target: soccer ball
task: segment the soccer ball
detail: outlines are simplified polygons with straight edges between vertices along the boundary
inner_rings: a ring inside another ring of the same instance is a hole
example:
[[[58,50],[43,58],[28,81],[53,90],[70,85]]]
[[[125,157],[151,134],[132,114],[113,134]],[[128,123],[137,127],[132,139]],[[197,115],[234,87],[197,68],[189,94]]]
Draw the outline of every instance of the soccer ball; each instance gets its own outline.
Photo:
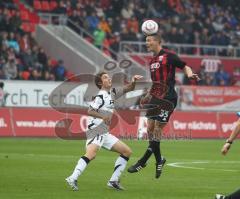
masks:
[[[146,36],[152,35],[157,33],[158,31],[158,25],[155,21],[151,20],[147,20],[144,22],[143,23],[141,27],[143,34]]]

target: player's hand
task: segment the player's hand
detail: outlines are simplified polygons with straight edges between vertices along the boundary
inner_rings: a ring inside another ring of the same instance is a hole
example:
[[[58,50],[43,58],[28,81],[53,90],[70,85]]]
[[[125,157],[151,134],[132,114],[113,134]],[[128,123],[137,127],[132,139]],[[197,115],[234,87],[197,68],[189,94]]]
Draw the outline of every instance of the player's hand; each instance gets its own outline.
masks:
[[[102,118],[106,125],[110,125],[111,123],[111,118],[108,116],[106,116]]]
[[[139,75],[134,75],[132,78],[132,82],[136,82],[138,80],[143,78],[143,76]]]
[[[151,99],[151,95],[145,95],[147,96],[142,97],[140,101],[140,107],[143,108],[144,104],[148,104],[146,103],[150,102]]]
[[[221,150],[221,153],[224,155],[226,155],[229,150],[231,146],[231,144],[229,143],[225,143]]]
[[[198,74],[193,73],[189,76],[187,77],[190,79],[194,79],[198,81],[200,81],[201,80],[198,75]]]

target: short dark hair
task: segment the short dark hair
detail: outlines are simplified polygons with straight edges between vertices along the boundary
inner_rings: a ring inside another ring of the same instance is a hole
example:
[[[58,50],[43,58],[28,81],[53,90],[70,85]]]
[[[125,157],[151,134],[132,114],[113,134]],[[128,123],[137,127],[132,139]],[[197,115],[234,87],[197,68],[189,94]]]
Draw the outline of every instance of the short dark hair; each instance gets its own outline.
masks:
[[[151,36],[155,38],[155,40],[159,41],[160,44],[161,42],[161,33],[159,32],[156,33],[148,36]]]
[[[4,82],[0,82],[0,88],[3,88],[4,86]]]
[[[104,74],[108,74],[106,72],[102,71],[100,72],[95,75],[95,83],[98,88],[101,89],[102,85],[102,80],[101,78]]]

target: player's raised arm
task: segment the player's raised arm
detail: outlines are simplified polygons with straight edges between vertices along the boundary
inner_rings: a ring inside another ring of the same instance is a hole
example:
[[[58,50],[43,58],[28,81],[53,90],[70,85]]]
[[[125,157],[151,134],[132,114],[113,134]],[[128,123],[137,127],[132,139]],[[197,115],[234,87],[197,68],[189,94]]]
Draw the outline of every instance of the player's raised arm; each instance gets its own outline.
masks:
[[[238,135],[239,133],[240,135],[240,119],[238,119],[236,127],[235,127],[230,136],[226,141],[226,142],[223,146],[221,151],[223,155],[226,155],[229,150],[231,146],[231,145],[235,139]]]
[[[135,89],[136,81],[143,78],[143,76],[139,75],[134,75],[132,78],[131,83],[127,84],[129,85],[124,86],[123,91],[123,93],[126,93],[134,90]]]

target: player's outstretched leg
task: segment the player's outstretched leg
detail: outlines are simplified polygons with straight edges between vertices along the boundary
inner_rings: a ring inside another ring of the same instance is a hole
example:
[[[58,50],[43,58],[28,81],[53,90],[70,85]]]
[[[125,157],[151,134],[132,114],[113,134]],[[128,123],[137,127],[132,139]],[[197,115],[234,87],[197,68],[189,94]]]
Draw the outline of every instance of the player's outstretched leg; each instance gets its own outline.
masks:
[[[113,151],[117,152],[121,154],[117,159],[115,163],[114,170],[112,175],[110,179],[107,184],[108,187],[118,190],[124,190],[124,189],[120,184],[120,177],[123,172],[125,169],[130,156],[131,156],[131,149],[124,143],[119,140],[117,143],[115,143],[111,149]]]
[[[72,189],[72,190],[76,191],[78,190],[77,181],[79,176],[83,173],[90,161],[94,159],[96,155],[98,150],[99,150],[99,146],[95,144],[88,144],[86,148],[86,154],[80,158],[73,172],[70,176],[66,178],[66,180],[68,184]]]
[[[134,173],[140,171],[141,169],[146,167],[146,164],[142,164],[142,163],[138,161],[138,162],[133,165],[129,167],[127,171],[130,173]]]
[[[78,187],[77,182],[78,177],[80,176],[87,166],[90,161],[86,156],[82,156],[79,160],[71,176],[70,176],[65,179],[68,184],[72,189],[74,191],[78,191]]]
[[[161,161],[156,163],[156,172],[155,177],[158,178],[160,177],[162,173],[163,167],[166,161],[167,160],[163,157]]]
[[[150,158],[154,151],[153,150],[153,141],[152,143],[153,133],[154,129],[155,121],[151,119],[148,119],[148,125],[147,129],[149,140],[149,145],[143,156],[133,165],[128,168],[128,172],[130,173],[134,173],[139,171],[143,168],[146,167],[146,164],[149,158]]]

